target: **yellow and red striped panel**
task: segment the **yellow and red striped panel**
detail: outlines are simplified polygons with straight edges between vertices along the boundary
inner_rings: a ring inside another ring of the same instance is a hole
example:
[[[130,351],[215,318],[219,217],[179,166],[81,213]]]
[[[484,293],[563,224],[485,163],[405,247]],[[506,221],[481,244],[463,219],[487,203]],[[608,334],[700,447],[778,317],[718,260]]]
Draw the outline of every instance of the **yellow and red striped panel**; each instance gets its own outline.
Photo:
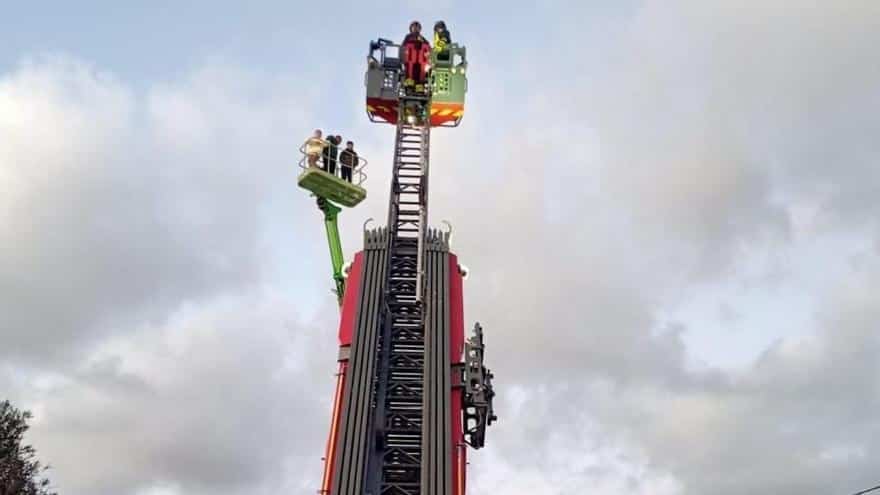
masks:
[[[462,117],[464,112],[464,105],[460,103],[448,103],[432,102],[430,110],[430,120],[432,126],[438,126],[447,123],[452,123]],[[398,102],[394,100],[375,98],[367,98],[367,111],[373,118],[385,121],[392,124],[396,124],[398,116]]]
[[[432,102],[430,111],[431,125],[434,126],[438,126],[448,122],[454,122],[463,116],[464,110],[464,105],[460,103],[446,103]]]
[[[396,100],[392,100],[376,98],[367,98],[367,110],[369,114],[375,118],[385,121],[392,124],[396,124],[398,115],[398,103]]]

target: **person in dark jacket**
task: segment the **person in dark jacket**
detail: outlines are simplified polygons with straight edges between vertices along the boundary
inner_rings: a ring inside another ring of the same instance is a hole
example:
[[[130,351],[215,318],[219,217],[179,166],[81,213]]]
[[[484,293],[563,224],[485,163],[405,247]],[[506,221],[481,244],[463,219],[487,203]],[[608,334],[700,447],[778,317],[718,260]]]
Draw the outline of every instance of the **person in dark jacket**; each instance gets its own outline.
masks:
[[[323,169],[327,172],[333,175],[336,175],[336,164],[338,156],[338,146],[341,142],[341,136],[334,136],[330,135],[327,139],[328,145],[323,149],[322,153],[323,165],[324,163]]]
[[[353,147],[353,141],[347,141],[345,149],[339,154],[339,161],[341,165],[341,174],[343,179],[352,182],[352,175],[353,171],[359,164],[359,159],[357,154]]]

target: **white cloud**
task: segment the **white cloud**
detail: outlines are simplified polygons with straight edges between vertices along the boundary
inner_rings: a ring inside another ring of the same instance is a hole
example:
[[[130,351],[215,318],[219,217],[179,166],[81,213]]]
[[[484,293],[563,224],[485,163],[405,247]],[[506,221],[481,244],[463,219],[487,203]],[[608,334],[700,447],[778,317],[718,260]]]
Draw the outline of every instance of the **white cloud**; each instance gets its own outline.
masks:
[[[332,388],[332,373],[314,373],[315,369],[332,368],[333,344],[326,333],[314,331],[315,322],[299,322],[290,299],[259,293],[208,301],[195,308],[178,310],[163,325],[145,325],[106,340],[65,380],[31,395],[29,406],[40,414],[33,437],[44,457],[52,459],[54,482],[67,493],[123,493],[150,484],[150,490],[169,490],[174,493],[252,493],[270,478],[283,483],[284,463],[291,460],[303,468],[313,459],[313,483],[319,466],[318,457],[330,401],[323,392]],[[307,472],[294,472],[296,483]]]
[[[277,200],[276,184],[293,182],[293,136],[306,135],[308,105],[291,106],[291,80],[208,66],[185,80],[166,83],[141,95],[114,78],[74,59],[54,58],[28,62],[0,78],[0,171],[12,194],[4,196],[0,269],[3,382],[13,398],[35,411],[33,437],[53,469],[53,480],[63,493],[134,493],[138,490],[174,490],[177,485],[187,493],[227,491],[268,484],[266,476],[285,483],[290,461],[299,466],[312,459],[317,474],[328,398],[310,387],[331,387],[334,331],[332,321],[303,322],[299,303],[256,290],[274,277],[263,272],[272,253],[264,244],[265,202]],[[285,211],[286,228],[298,224],[299,212]],[[303,365],[306,359],[325,357],[320,367]],[[301,484],[304,473],[296,470],[290,483]],[[307,347],[325,352],[306,355]],[[315,333],[316,323],[329,330]]]
[[[19,359],[62,355],[90,343],[90,336],[105,334],[115,325],[137,323],[143,318],[155,318],[187,299],[261,281],[261,228],[263,203],[272,197],[273,185],[293,178],[291,136],[301,134],[296,117],[308,107],[292,110],[283,106],[290,98],[282,90],[287,82],[206,69],[187,81],[167,85],[149,93],[146,101],[121,83],[79,62],[63,58],[27,63],[0,80],[0,104],[4,132],[0,141],[0,173],[11,194],[5,195],[0,240],[5,247],[0,262],[0,289],[8,296],[2,299],[3,329],[10,339],[0,354]],[[201,116],[199,136],[180,128],[194,119],[193,114]]]

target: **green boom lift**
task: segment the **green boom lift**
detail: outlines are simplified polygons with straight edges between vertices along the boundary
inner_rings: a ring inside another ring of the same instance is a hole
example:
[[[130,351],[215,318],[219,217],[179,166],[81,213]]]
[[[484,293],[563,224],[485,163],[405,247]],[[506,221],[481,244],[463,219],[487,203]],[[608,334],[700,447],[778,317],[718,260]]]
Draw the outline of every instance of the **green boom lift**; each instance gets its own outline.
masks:
[[[337,216],[341,212],[341,208],[335,205],[325,198],[319,196],[317,200],[318,208],[323,212],[326,231],[331,256],[331,260],[333,271],[333,278],[336,286],[336,290],[338,301],[341,307],[345,284],[345,280],[342,271],[344,261],[343,256],[337,221]]]
[[[344,260],[337,222],[338,216],[342,209],[333,202],[348,207],[354,207],[366,198],[366,190],[361,186],[366,177],[363,170],[368,162],[359,156],[359,165],[354,169],[353,182],[346,181],[317,167],[309,167],[304,159],[299,162],[303,171],[298,178],[298,185],[314,194],[317,198],[317,206],[324,216],[324,220],[330,253],[334,280],[338,302],[341,307],[345,288],[345,279],[343,273]]]

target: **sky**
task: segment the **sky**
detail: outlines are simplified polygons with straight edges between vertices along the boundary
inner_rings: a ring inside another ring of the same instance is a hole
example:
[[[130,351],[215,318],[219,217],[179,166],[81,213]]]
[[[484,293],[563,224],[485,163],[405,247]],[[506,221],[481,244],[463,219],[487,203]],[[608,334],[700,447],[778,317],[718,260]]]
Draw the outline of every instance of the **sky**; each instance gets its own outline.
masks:
[[[359,249],[364,221],[385,218],[394,128],[370,123],[364,113],[363,73],[369,40],[402,37],[410,20],[445,20],[455,40],[468,46],[468,103],[462,126],[432,133],[430,222],[453,224],[453,249],[471,272],[465,284],[465,325],[479,321],[486,331],[487,361],[495,373],[497,422],[489,430],[486,448],[470,455],[469,493],[475,495],[640,494],[645,495],[848,494],[880,482],[880,295],[880,63],[880,4],[874,1],[798,2],[783,0],[550,1],[529,6],[498,2],[415,1],[378,4],[275,2],[22,2],[6,6],[0,24],[0,397],[35,413],[29,437],[61,495],[314,494],[319,486],[335,371],[337,311],[321,217],[309,195],[296,187],[298,147],[314,127],[343,136],[368,160],[368,200],[342,214],[340,224],[347,260]]]

